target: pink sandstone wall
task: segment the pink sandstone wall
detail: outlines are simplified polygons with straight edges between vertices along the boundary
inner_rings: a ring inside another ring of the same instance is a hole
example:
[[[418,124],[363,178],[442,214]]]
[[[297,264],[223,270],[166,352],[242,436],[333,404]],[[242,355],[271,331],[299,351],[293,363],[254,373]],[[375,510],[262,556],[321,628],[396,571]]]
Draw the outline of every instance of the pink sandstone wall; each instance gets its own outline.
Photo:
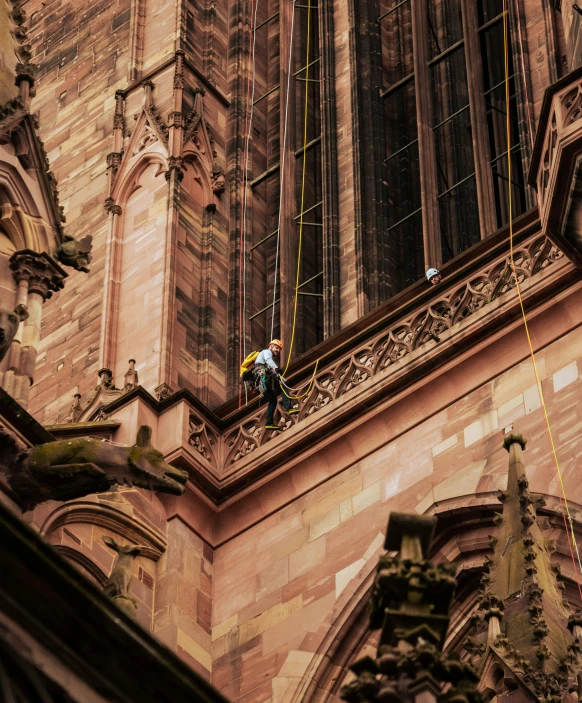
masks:
[[[525,456],[533,489],[556,495],[541,411],[521,329],[506,335],[414,389],[407,398],[380,408],[262,485],[221,507],[216,520],[209,506],[189,492],[179,504],[125,489],[116,498],[99,496],[88,502],[110,508],[107,525],[72,520],[53,529],[48,539],[82,553],[106,575],[114,556],[101,542],[103,534],[128,539],[121,524],[146,525],[160,543],[159,554],[136,559],[134,595],[138,601],[138,619],[234,701],[289,701],[298,696],[317,665],[323,640],[375,565],[390,509],[427,511],[462,496],[465,502],[504,485],[507,455],[501,448],[502,428],[510,422],[531,441]],[[99,365],[107,217],[102,205],[106,194],[106,155],[111,151],[115,89],[128,87],[130,2],[92,3],[27,2],[35,58],[42,66],[36,107],[51,166],[57,175],[69,233],[95,237],[91,275],[71,273],[65,290],[45,306],[42,349],[31,404],[35,416],[45,423],[65,419],[73,392],[91,393]],[[224,398],[224,368],[230,215],[228,192],[221,197],[211,229],[198,184],[187,169],[183,184],[189,195],[179,215],[176,246],[196,249],[196,256],[181,255],[174,283],[188,301],[176,303],[173,379],[178,386],[196,385],[195,373],[203,373],[203,400],[214,403]],[[581,422],[576,405],[581,385],[579,374],[582,352],[579,294],[557,302],[534,333],[541,346],[538,361],[569,497],[582,505],[582,487],[575,474]],[[340,220],[342,255],[342,326],[357,318],[351,167],[353,75],[344,69],[350,53],[346,2],[337,3],[336,25],[340,182]],[[138,189],[126,207],[127,243],[135,243],[125,260],[127,273],[137,260],[142,283],[156,281],[164,184],[151,174],[147,204]],[[140,381],[152,389],[153,373],[147,352],[156,341],[129,326],[146,314],[152,331],[157,324],[156,286],[138,292],[125,280],[129,298],[120,309],[124,320],[115,379],[122,376],[136,336]],[[238,64],[229,58],[225,1],[210,8],[214,30],[198,42],[187,37],[187,54],[226,93],[228,77],[234,85]],[[527,0],[527,35],[535,115],[549,79],[547,25],[537,2]],[[175,17],[170,3],[148,2],[144,37],[144,68],[168,56]],[[215,133],[220,158],[230,135],[225,107],[208,89],[204,112]],[[155,78],[154,100],[165,116],[171,108],[172,69]],[[184,8],[192,33],[206,20],[200,9],[187,2]],[[127,123],[141,107],[141,89],[128,96]],[[31,517],[40,529],[57,507],[50,504]],[[572,331],[556,341],[544,341],[558,322]],[[210,334],[200,338],[200,319],[210,317]],[[122,425],[115,441],[132,442]],[[210,348],[204,369],[198,352]],[[203,248],[211,256],[206,261],[196,257]],[[140,422],[155,424],[145,413]]]
[[[501,445],[504,427],[511,424],[529,440],[525,458],[532,490],[559,495],[531,362],[526,358],[495,377],[495,368],[503,357],[527,351],[524,329],[520,329],[481,352],[477,358],[441,378],[434,386],[399,404],[398,417],[388,409],[372,417],[284,475],[272,481],[272,489],[259,492],[257,513],[268,513],[248,530],[237,534],[217,548],[214,559],[213,658],[212,682],[232,700],[257,701],[294,701],[321,658],[321,644],[353,594],[376,564],[390,510],[436,512],[447,506],[477,502],[477,497],[505,487],[508,455]],[[537,362],[568,496],[575,513],[582,505],[582,487],[578,478],[577,458],[582,446],[580,412],[577,407],[582,388],[582,328],[578,327],[538,352]],[[432,402],[422,402],[435,393],[441,401],[466,387],[470,392],[434,414],[425,415]],[[492,379],[471,390],[471,364],[476,364]],[[459,548],[449,556],[456,559],[476,548],[459,540]],[[553,312],[559,317],[568,316],[568,304]],[[320,484],[306,491],[301,488],[316,481],[319,473]],[[562,571],[572,574],[572,565],[567,560]],[[229,522],[228,508],[223,519]],[[412,428],[401,433],[408,423]]]
[[[123,375],[127,371],[129,358],[138,360],[136,367],[141,385],[152,389],[158,386],[160,373],[159,363],[160,341],[162,326],[163,282],[165,243],[160,235],[165,229],[167,214],[167,185],[162,168],[159,163],[152,163],[144,170],[124,207],[120,257],[119,304],[117,320],[115,359],[116,363],[113,372],[113,379],[118,387],[123,387]]]
[[[34,109],[39,113],[41,137],[45,140],[51,169],[55,172],[67,218],[66,231],[79,237],[92,233],[94,256],[90,275],[71,273],[66,292],[56,295],[45,308],[43,335],[30,407],[39,420],[53,423],[65,419],[74,392],[82,393],[83,402],[94,387],[103,351],[100,347],[106,253],[107,217],[102,205],[107,195],[106,157],[113,149],[113,120],[116,90],[137,87],[128,94],[126,116],[128,131],[140,97],[139,77],[155,69],[153,99],[165,121],[172,108],[173,67],[161,68],[180,45],[194,68],[185,70],[183,117],[189,113],[192,88],[205,87],[204,115],[213,133],[219,162],[227,171],[227,192],[212,201],[217,208],[210,231],[198,232],[198,221],[210,199],[190,193],[179,206],[173,226],[179,229],[173,247],[187,247],[191,233],[196,254],[175,265],[181,270],[168,272],[164,292],[169,301],[169,324],[164,316],[165,330],[172,328],[169,356],[161,361],[170,387],[189,387],[205,402],[216,405],[227,399],[227,352],[235,343],[239,324],[236,319],[238,282],[231,262],[238,261],[236,246],[241,191],[237,171],[241,147],[242,114],[238,91],[244,90],[241,67],[246,59],[241,14],[224,0],[199,5],[189,2],[180,4],[151,0],[86,3],[30,0],[25,3],[35,62],[40,65]],[[354,190],[353,154],[356,135],[353,117],[356,83],[354,40],[350,33],[350,3],[339,0],[334,5],[335,74],[337,128],[341,327],[351,324],[363,311],[354,236],[357,210],[361,205]],[[526,0],[522,3],[525,20],[519,40],[525,52],[523,67],[530,76],[531,128],[535,128],[545,87],[558,76],[554,67],[556,55],[561,62],[561,37],[556,13],[544,2]],[[145,372],[147,344],[117,360],[116,376],[131,356]],[[202,271],[199,291],[188,279]],[[258,63],[265,61],[265,47],[259,47]],[[168,234],[156,226],[158,239]],[[169,202],[177,196],[168,192]]]
[[[155,544],[150,555],[136,559],[134,594],[138,602],[138,620],[207,677],[230,699],[244,702],[301,700],[330,646],[330,638],[341,637],[338,628],[358,606],[380,554],[389,511],[440,512],[459,506],[494,502],[496,489],[506,486],[507,454],[501,445],[504,428],[511,424],[529,440],[525,456],[531,490],[558,497],[559,493],[547,441],[544,419],[522,325],[520,321],[464,356],[452,360],[447,368],[425,381],[405,397],[385,403],[319,447],[316,452],[289,462],[282,472],[222,506],[217,515],[189,490],[181,499],[167,499],[128,488],[60,506],[46,503],[30,517],[51,542],[81,553],[107,575],[115,556],[101,543],[104,533],[127,542]],[[529,319],[543,389],[570,504],[575,519],[582,507],[582,486],[578,478],[577,462],[582,443],[578,401],[582,388],[582,287],[578,284]],[[439,555],[466,568],[482,565],[490,529],[484,528],[468,535],[460,534]],[[115,417],[122,425],[113,439],[130,443],[128,428],[145,423],[155,427],[154,412],[133,402]],[[572,563],[562,558],[562,572],[572,576]],[[164,436],[155,433],[153,443],[163,448]],[[95,572],[76,559],[91,579]],[[82,516],[88,502],[92,517]],[[128,526],[139,533],[130,540]],[[554,537],[565,541],[560,527]]]
[[[90,275],[71,271],[65,295],[56,294],[44,311],[42,342],[37,365],[38,383],[32,392],[31,410],[43,422],[64,421],[74,392],[80,392],[83,404],[91,396],[105,355],[100,341],[104,320],[104,294],[108,223],[104,202],[107,196],[107,155],[114,150],[113,127],[117,89],[128,89],[125,114],[125,151],[143,104],[143,90],[133,79],[155,68],[152,98],[164,123],[173,107],[174,65],[162,68],[182,42],[186,57],[194,68],[184,67],[184,100],[180,107],[184,121],[193,107],[192,90],[205,86],[204,115],[215,143],[204,153],[207,185],[203,196],[196,185],[188,192],[188,178],[174,195],[162,173],[140,193],[150,192],[152,213],[145,214],[145,205],[136,213],[133,194],[124,220],[138,216],[137,229],[125,237],[133,252],[124,249],[125,283],[121,285],[117,306],[122,324],[113,326],[120,332],[117,342],[105,338],[115,349],[112,367],[118,384],[131,357],[136,359],[140,381],[151,393],[162,380],[175,389],[183,386],[201,394],[206,402],[217,404],[226,400],[226,368],[229,196],[214,197],[208,183],[214,159],[226,170],[225,142],[226,138],[227,40],[226,2],[216,2],[203,11],[191,3],[181,6],[165,2],[119,2],[91,4],[25,2],[35,63],[39,64],[38,91],[33,109],[37,110],[50,165],[58,180],[60,196],[67,218],[66,231],[77,237],[93,235],[93,256]],[[189,246],[195,261],[189,283],[174,269],[187,267],[175,260],[179,244],[171,241],[171,227],[182,229],[176,236],[182,247]],[[139,307],[148,309],[146,334],[135,334]],[[208,203],[218,206],[211,227],[200,226]],[[175,219],[166,224],[167,202],[173,200]],[[184,150],[195,153],[199,146],[194,137]],[[204,368],[200,369],[200,348],[208,350]],[[164,268],[163,297],[158,277]],[[141,289],[134,298],[133,285]],[[147,228],[151,241],[143,239]],[[195,244],[184,241],[191,236]]]

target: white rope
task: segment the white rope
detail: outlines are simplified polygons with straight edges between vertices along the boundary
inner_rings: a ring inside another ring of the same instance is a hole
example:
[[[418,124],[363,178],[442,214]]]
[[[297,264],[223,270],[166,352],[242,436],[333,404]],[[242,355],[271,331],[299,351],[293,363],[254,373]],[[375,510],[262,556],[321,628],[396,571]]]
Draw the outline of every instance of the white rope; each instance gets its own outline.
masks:
[[[287,139],[288,115],[292,61],[293,53],[295,7],[296,0],[293,1],[291,24],[291,34],[290,38],[286,96],[285,107],[284,124],[283,143],[281,159],[280,179],[279,209],[277,230],[275,272],[272,311],[271,333],[270,338],[273,339],[274,335],[275,305],[276,303],[277,279],[280,245],[281,211],[281,206],[283,194],[285,167],[286,147]]]
[[[251,73],[252,87],[250,103],[250,111],[248,132],[246,137],[244,175],[245,181],[245,187],[243,213],[243,234],[242,238],[243,260],[243,359],[246,358],[246,235],[247,231],[246,224],[247,217],[248,185],[248,179],[247,179],[249,155],[250,136],[252,132],[252,124],[254,109],[255,79],[256,73],[255,51],[256,39],[256,24],[258,5],[259,0],[256,0],[253,21],[253,34],[251,54],[252,58],[252,66]]]

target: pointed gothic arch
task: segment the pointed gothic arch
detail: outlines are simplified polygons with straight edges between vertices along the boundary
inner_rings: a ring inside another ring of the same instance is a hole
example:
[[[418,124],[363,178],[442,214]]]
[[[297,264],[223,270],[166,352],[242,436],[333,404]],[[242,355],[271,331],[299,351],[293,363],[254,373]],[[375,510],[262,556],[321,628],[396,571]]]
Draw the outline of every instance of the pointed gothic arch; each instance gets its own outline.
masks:
[[[152,259],[152,252],[146,252],[142,240],[139,253],[128,251],[128,245],[136,239],[136,226],[134,221],[136,213],[136,198],[149,192],[151,196],[150,209],[155,207],[156,194],[162,189],[167,190],[165,176],[168,166],[166,148],[157,141],[148,145],[137,154],[124,159],[119,169],[119,176],[113,187],[111,201],[108,206],[110,212],[107,237],[101,346],[102,350],[102,367],[112,369],[114,381],[124,374],[128,359],[135,356],[135,351],[124,352],[120,347],[119,326],[121,312],[131,317],[133,308],[127,308],[124,297],[131,303],[137,301],[135,296],[124,296],[125,288],[132,287],[139,277],[144,278],[144,268]],[[146,374],[140,371],[143,381],[153,388],[157,383],[158,370],[152,367]],[[158,225],[163,218],[162,230],[166,229],[166,215],[157,208],[154,222]],[[127,346],[131,337],[137,340],[136,331],[124,326]],[[156,240],[151,228],[147,234],[149,244]],[[161,334],[161,318],[160,330],[148,330],[152,336]],[[141,316],[141,320],[147,319],[149,324],[155,316]],[[149,219],[146,215],[140,225],[147,224]]]

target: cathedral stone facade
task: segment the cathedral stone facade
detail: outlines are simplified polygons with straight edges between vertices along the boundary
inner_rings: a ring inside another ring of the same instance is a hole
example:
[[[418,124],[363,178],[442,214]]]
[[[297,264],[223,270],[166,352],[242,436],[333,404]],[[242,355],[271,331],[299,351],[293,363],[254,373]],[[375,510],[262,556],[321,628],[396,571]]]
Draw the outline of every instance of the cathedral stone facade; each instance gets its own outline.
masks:
[[[456,596],[437,600],[449,628],[438,626],[439,665],[452,675],[454,656],[476,668],[475,694],[495,701],[582,701],[576,646],[582,625],[572,614],[581,606],[582,485],[578,483],[582,341],[580,162],[582,155],[582,12],[560,0],[128,0],[83,3],[73,0],[1,0],[0,266],[2,446],[1,527],[55,559],[49,581],[58,592],[58,567],[80,590],[79,608],[96,598],[108,627],[103,643],[115,638],[115,607],[123,607],[124,637],[139,632],[135,658],[164,660],[164,682],[180,679],[184,694],[247,703],[339,700],[342,687],[349,700],[410,700],[405,679],[372,691],[365,680],[381,681],[375,661],[389,655],[385,622],[369,627],[367,603],[412,617],[410,608],[381,594],[376,572],[401,545],[385,535],[389,515],[420,515],[402,528],[402,559],[433,560],[435,572],[456,579]],[[265,403],[239,381],[240,362],[275,336],[283,340],[283,365],[299,413],[276,412],[277,430],[265,430]],[[110,699],[116,685],[120,700],[146,700],[116,668],[108,689],[66,663],[83,682],[67,688],[71,700]],[[430,601],[413,616],[434,630]],[[62,668],[46,665],[45,674],[67,689]],[[5,627],[15,632],[26,626],[7,608]],[[436,286],[424,277],[430,267],[441,271]],[[399,653],[413,645],[398,633]]]

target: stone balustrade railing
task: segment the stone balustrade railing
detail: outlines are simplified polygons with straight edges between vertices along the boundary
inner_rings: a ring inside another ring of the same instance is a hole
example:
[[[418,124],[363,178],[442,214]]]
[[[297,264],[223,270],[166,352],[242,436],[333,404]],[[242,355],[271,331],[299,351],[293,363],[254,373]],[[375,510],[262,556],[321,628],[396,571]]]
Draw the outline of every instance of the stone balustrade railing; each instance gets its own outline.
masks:
[[[302,423],[306,419],[328,412],[332,423],[334,412],[341,412],[341,403],[335,403],[358,387],[362,387],[380,377],[388,383],[391,373],[406,374],[407,363],[416,365],[423,353],[441,343],[441,338],[451,329],[469,323],[477,312],[515,288],[515,276],[509,264],[509,254],[508,250],[495,258],[485,267],[455,287],[443,289],[443,294],[404,318],[395,321],[367,339],[361,345],[319,368],[309,393],[299,401],[299,413],[292,418],[282,413],[280,422],[285,431],[281,433],[264,429],[266,405],[250,409],[248,414],[222,428],[205,418],[199,409],[189,406],[188,436],[183,444],[200,459],[202,464],[220,476],[234,473],[239,466],[266,445],[302,424],[304,433],[311,433],[312,423]],[[518,280],[522,283],[548,269],[566,261],[559,248],[539,232],[514,248],[514,259]]]

